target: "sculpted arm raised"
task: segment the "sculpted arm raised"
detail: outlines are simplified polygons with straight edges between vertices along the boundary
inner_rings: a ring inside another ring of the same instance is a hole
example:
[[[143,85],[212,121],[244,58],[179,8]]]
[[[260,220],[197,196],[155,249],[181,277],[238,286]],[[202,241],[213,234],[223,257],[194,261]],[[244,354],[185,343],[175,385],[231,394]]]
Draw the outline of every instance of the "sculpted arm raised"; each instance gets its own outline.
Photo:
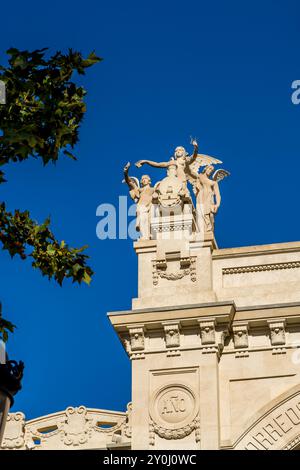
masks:
[[[129,169],[131,165],[130,166],[130,162],[128,162],[124,167],[123,171],[124,177],[124,179],[130,190],[134,189],[136,188],[136,184],[135,184],[134,180],[131,179],[128,174]]]
[[[125,166],[123,170],[124,178],[123,182],[124,182],[128,185],[130,197],[137,203],[140,198],[140,187],[138,179],[134,177],[129,176],[128,171],[130,167],[130,162],[128,162]]]
[[[170,164],[170,162],[160,162],[160,163],[148,160],[140,160],[134,164],[136,165],[139,169],[142,165],[147,164],[150,166],[157,168],[167,168]]]
[[[194,151],[192,156],[189,160],[188,165],[192,165],[195,161],[198,155],[198,144],[196,140],[197,139],[193,139],[192,138],[191,143],[194,147]]]

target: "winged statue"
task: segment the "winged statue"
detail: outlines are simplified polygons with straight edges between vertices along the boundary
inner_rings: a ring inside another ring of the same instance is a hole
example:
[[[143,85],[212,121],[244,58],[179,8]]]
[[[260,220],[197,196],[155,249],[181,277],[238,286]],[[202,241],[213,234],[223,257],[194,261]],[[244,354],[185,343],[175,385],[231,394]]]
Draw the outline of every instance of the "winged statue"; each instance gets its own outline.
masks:
[[[123,170],[124,178],[123,182],[127,184],[129,188],[129,192],[130,196],[134,201],[137,204],[136,209],[136,230],[141,233],[141,239],[150,239],[150,213],[153,196],[155,189],[151,185],[151,179],[149,175],[142,175],[140,182],[135,176],[129,176],[129,169],[131,165],[129,161],[125,166]]]
[[[168,187],[176,181],[180,187],[180,194],[185,194],[186,200],[189,198],[188,183],[190,183],[196,198],[196,210],[199,221],[198,225],[206,232],[214,232],[214,217],[217,212],[221,202],[221,197],[218,183],[230,175],[228,171],[222,168],[215,170],[215,165],[221,165],[222,161],[214,157],[204,154],[198,153],[198,144],[196,138],[191,138],[191,143],[194,149],[190,156],[183,146],[175,147],[175,152],[169,160],[164,162],[157,162],[149,160],[140,160],[135,164],[139,169],[144,165],[148,165],[155,168],[165,168],[167,172]],[[149,180],[151,184],[150,176],[146,175],[141,179],[141,188],[137,178],[129,177],[127,168],[127,176],[125,176],[125,181],[130,188],[130,194],[134,196],[136,201],[141,201],[141,196],[144,192],[145,185],[142,181],[144,177],[147,179],[146,187],[150,187]],[[159,187],[160,181],[150,190],[145,191],[145,194],[153,194]]]
[[[222,161],[207,155],[198,154],[191,163],[186,165],[187,177],[188,181],[192,184],[193,190],[196,197],[196,209],[198,226],[201,232],[214,232],[214,219],[221,203],[221,197],[218,183],[231,174],[226,169],[219,169],[215,170],[214,165],[223,163]]]

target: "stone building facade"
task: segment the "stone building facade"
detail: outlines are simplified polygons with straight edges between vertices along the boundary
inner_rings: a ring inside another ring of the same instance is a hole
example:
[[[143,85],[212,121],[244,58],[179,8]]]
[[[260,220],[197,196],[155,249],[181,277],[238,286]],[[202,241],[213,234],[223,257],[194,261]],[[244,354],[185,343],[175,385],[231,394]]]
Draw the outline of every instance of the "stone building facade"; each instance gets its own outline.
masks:
[[[161,268],[162,261],[157,258],[159,240],[136,241],[135,247],[139,260],[139,293],[130,311],[108,313],[109,319],[123,344],[132,363],[132,402],[125,413],[72,407],[65,411],[26,422],[23,413],[10,413],[2,445],[3,449],[80,449],[84,448],[165,449],[296,449],[300,441],[300,242],[226,249],[217,249],[214,240],[204,242],[192,241],[187,252],[175,251],[176,240],[171,252],[165,251],[165,267]]]
[[[226,249],[219,249],[212,230],[200,230],[194,208],[187,210],[186,195],[184,204],[173,198],[180,209],[166,214],[159,210],[150,219],[150,236],[136,241],[134,246],[138,259],[138,296],[132,302],[132,310],[108,313],[108,318],[125,349],[132,364],[132,400],[126,412],[118,412],[71,407],[63,412],[27,421],[22,413],[10,413],[2,445],[2,449],[168,449],[287,450],[300,448],[300,242],[294,242]],[[166,183],[167,193],[172,193],[172,181]]]

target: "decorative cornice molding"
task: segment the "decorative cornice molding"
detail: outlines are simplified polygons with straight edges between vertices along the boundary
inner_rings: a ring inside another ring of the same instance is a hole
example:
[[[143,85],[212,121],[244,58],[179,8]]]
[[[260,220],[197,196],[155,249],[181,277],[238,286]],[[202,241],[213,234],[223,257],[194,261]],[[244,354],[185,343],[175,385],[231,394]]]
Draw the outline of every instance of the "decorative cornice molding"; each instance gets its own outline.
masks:
[[[246,257],[250,257],[262,255],[283,254],[296,252],[300,252],[300,242],[298,241],[296,242],[281,243],[273,244],[261,245],[257,245],[242,247],[215,249],[213,253],[213,259],[225,259]]]
[[[227,324],[217,328],[217,323],[215,318],[203,318],[198,320],[200,331],[201,345],[199,348],[202,352],[204,354],[216,353],[219,358],[224,348],[224,344],[225,340],[229,333]]]
[[[151,231],[156,232],[154,233],[171,232],[179,230],[182,231],[187,230],[191,230],[193,221],[191,220],[190,222],[184,223],[172,223],[164,225],[165,224],[151,224]]]
[[[261,272],[277,270],[293,269],[300,268],[300,261],[294,261],[296,262],[291,262],[279,263],[259,265],[247,266],[243,266],[227,268],[223,268],[222,270],[222,274],[224,275],[241,274],[246,273]]]

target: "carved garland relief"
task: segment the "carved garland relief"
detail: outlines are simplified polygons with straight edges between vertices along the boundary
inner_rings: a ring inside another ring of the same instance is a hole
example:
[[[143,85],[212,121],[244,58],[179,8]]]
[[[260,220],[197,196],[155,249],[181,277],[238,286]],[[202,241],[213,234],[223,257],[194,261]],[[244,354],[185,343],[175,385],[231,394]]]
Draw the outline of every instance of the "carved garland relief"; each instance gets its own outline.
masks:
[[[191,281],[194,282],[196,281],[196,257],[189,257],[188,260],[185,258],[180,260],[180,269],[176,272],[167,272],[167,263],[161,263],[160,261],[154,260],[152,262],[152,270],[153,284],[154,286],[158,285],[159,278],[174,281],[181,279],[186,276],[190,276]]]
[[[168,385],[161,388],[155,393],[150,406],[150,445],[155,445],[155,434],[165,439],[180,439],[191,434],[195,429],[195,436],[196,442],[200,442],[200,419],[198,415],[198,402],[194,393],[190,388],[184,385]]]

